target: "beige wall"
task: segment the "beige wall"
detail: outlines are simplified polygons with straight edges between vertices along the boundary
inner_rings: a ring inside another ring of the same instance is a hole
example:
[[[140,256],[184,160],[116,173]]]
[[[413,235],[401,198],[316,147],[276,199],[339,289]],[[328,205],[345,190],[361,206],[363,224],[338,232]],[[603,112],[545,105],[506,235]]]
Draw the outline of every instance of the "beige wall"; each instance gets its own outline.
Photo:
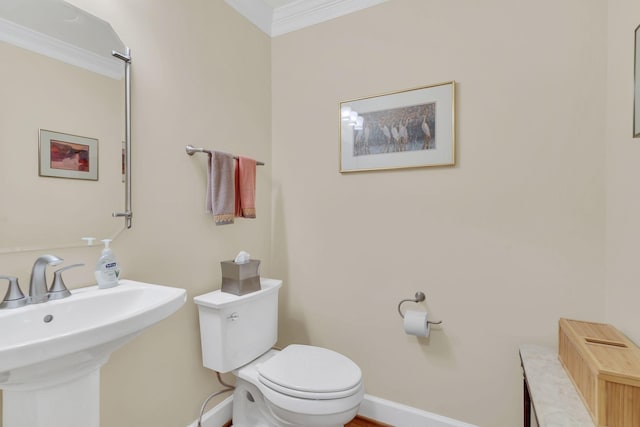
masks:
[[[637,306],[640,298],[638,251],[638,243],[640,231],[640,190],[637,184],[640,176],[637,160],[640,159],[640,140],[632,138],[633,103],[634,31],[640,22],[640,3],[631,0],[609,1],[608,25],[609,29],[607,83],[607,114],[606,143],[607,245],[606,308],[607,320],[619,328],[637,343],[640,343],[640,311]]]
[[[111,22],[133,53],[134,226],[113,244],[128,278],[184,287],[190,295],[185,307],[117,352],[102,370],[102,427],[149,425],[168,427],[185,426],[196,417],[202,400],[218,387],[212,372],[201,367],[197,313],[190,298],[218,287],[220,276],[218,262],[244,248],[263,261],[263,274],[283,278],[280,343],[309,342],[344,352],[363,368],[368,393],[484,426],[509,427],[520,423],[521,379],[516,349],[519,343],[555,344],[558,316],[611,321],[639,342],[634,267],[635,172],[637,142],[630,138],[631,36],[639,7],[630,0],[606,3],[600,0],[527,1],[495,0],[398,0],[270,40],[220,0],[157,1],[115,1],[73,0],[76,4]],[[450,80],[457,80],[458,162],[456,167],[339,175],[338,171],[338,101]],[[205,156],[186,157],[183,146],[189,143],[253,156],[268,163],[258,173],[258,219],[218,228],[203,212]],[[396,304],[419,290],[425,291],[431,315],[446,322],[426,341],[403,335]],[[91,283],[98,248],[52,251],[68,260],[88,263],[87,269],[70,273],[68,281],[79,286]],[[35,253],[0,255],[0,273],[19,275],[24,288]]]
[[[283,342],[307,342],[332,348],[350,356],[362,367],[368,393],[483,426],[514,426],[521,422],[521,376],[518,357],[519,343],[555,344],[559,316],[597,320],[604,319],[604,140],[607,3],[599,0],[489,1],[394,0],[352,15],[275,38],[272,44],[274,229],[272,258],[278,274],[285,279],[281,336]],[[348,174],[338,174],[338,101],[451,80],[457,80],[458,160],[457,167]],[[427,341],[404,335],[396,307],[401,299],[413,296],[417,290],[425,291],[431,316],[445,322]]]

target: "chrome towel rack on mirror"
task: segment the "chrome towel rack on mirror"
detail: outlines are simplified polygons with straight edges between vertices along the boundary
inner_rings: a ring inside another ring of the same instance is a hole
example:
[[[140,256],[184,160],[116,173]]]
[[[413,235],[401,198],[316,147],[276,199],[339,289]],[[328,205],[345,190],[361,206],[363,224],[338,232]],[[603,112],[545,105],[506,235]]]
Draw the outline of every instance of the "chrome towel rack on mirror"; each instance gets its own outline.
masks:
[[[125,212],[112,212],[113,217],[125,217],[126,228],[132,228],[131,187],[131,134],[131,80],[130,76],[131,56],[131,50],[127,47],[124,54],[113,50],[111,55],[123,61],[125,68],[125,140],[123,158],[124,156],[125,188]]]

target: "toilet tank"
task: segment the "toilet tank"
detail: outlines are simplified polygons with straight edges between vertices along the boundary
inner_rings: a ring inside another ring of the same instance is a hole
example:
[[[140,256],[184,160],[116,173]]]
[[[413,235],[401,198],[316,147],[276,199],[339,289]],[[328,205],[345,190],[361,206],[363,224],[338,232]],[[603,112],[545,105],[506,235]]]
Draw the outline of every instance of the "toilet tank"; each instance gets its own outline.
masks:
[[[260,278],[261,290],[240,296],[228,293],[224,293],[219,290],[195,297],[194,302],[198,305],[200,325],[203,365],[208,368],[223,373],[236,369],[248,363],[269,350],[277,340],[278,312],[278,292],[283,281],[274,279]]]

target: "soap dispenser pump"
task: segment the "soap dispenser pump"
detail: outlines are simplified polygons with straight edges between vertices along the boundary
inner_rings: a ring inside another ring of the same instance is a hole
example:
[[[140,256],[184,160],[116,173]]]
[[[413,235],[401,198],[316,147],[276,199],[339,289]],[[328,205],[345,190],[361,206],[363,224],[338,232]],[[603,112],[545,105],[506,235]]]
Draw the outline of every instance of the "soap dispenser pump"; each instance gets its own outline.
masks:
[[[118,285],[118,279],[120,271],[119,266],[111,249],[109,246],[111,239],[105,239],[101,241],[104,243],[104,248],[98,261],[96,267],[95,275],[98,287],[102,289],[110,288]]]

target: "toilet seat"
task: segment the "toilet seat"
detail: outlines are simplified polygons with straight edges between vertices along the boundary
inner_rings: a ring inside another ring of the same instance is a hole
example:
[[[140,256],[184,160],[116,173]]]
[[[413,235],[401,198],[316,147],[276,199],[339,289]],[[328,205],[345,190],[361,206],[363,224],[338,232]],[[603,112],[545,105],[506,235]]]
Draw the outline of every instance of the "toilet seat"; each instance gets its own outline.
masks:
[[[359,367],[347,357],[331,350],[319,347],[303,345],[290,345],[258,367],[258,378],[261,384],[277,392],[288,396],[305,399],[322,400],[341,399],[357,393],[361,388],[362,373]]]
[[[364,396],[364,386],[362,381],[360,368],[347,358],[329,350],[308,346],[301,350],[298,345],[291,345],[280,351],[270,350],[252,362],[234,371],[240,383],[245,382],[256,387],[262,395],[269,411],[283,419],[291,419],[310,416],[346,418],[346,422],[353,417]],[[313,370],[324,375],[332,375],[326,371],[332,369],[331,363],[335,361],[339,367],[343,364],[327,354],[340,356],[349,361],[344,365],[354,368],[346,370],[352,374],[337,380],[334,386],[330,386],[326,383],[309,381],[287,382],[298,377],[292,372],[298,372],[307,365],[307,372],[313,364]],[[302,357],[299,351],[304,355],[308,351],[314,354],[324,353],[326,357],[315,358],[312,356],[309,363]],[[318,361],[326,361],[323,368]],[[293,425],[304,425],[308,421],[298,423]],[[273,359],[277,360],[272,364],[268,363]],[[352,388],[347,385],[356,382]],[[286,357],[280,358],[283,352]],[[268,376],[276,381],[270,380]]]

